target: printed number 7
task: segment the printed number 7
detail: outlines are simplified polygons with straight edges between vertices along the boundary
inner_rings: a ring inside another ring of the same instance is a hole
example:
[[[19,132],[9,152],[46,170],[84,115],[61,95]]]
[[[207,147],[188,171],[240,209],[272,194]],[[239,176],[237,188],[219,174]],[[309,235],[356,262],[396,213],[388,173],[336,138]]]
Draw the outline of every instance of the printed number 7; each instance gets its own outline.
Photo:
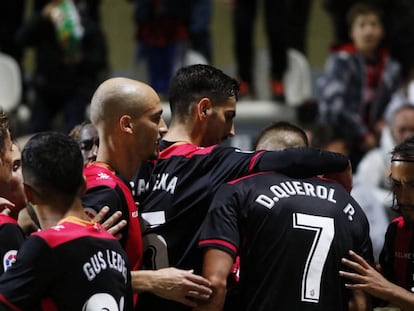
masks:
[[[304,271],[302,278],[301,299],[303,301],[315,303],[319,303],[320,291],[320,286],[323,269],[335,232],[333,219],[328,217],[317,216],[298,213],[293,213],[293,228],[315,231],[315,236],[313,240],[311,248],[308,255]]]

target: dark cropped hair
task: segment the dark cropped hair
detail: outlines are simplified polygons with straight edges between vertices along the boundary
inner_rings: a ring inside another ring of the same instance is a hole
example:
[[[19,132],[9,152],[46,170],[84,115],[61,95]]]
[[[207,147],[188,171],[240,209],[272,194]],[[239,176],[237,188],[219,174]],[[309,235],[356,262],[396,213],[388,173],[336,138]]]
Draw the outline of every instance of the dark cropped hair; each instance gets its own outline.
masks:
[[[6,144],[6,139],[8,135],[9,128],[9,124],[7,115],[2,111],[0,109],[0,150],[3,154],[5,152]]]
[[[53,191],[65,197],[68,201],[72,201],[78,193],[82,183],[83,173],[83,160],[79,146],[73,139],[63,133],[55,132],[43,132],[35,135],[27,142],[22,152],[22,171],[25,181],[37,190],[41,196],[47,197],[49,191]]]
[[[302,140],[304,145],[308,148],[309,144],[308,138],[304,130],[298,126],[286,121],[278,121],[280,122],[275,122],[271,124],[262,130],[257,137],[254,144],[254,148],[256,149],[260,141],[265,138],[269,135],[275,135],[274,132],[289,132],[293,133]]]
[[[365,2],[358,2],[353,5],[350,8],[347,13],[347,14],[346,18],[349,29],[351,29],[353,24],[358,17],[364,15],[370,14],[374,14],[378,17],[380,21],[382,21],[383,15],[381,9],[372,4]]]
[[[219,104],[225,101],[231,97],[236,96],[239,89],[239,85],[237,81],[224,73],[220,70],[212,66],[199,64],[180,68],[170,82],[169,93],[169,99],[172,116],[181,117],[189,115],[189,108],[193,102],[197,101],[205,97],[210,99],[215,104]]]

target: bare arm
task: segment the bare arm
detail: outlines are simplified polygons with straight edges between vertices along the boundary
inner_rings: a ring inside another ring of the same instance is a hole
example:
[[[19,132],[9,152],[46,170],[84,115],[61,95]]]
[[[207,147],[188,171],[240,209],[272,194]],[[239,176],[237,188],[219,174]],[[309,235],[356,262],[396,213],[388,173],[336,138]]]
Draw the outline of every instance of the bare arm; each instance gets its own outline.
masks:
[[[165,269],[153,270],[140,270],[131,272],[132,280],[132,287],[135,292],[149,292],[163,298],[179,302],[190,307],[196,307],[199,301],[207,300],[210,296],[212,292],[210,288],[210,282],[206,279],[198,275],[194,274],[192,270],[182,270],[174,268],[163,268]]]
[[[349,254],[352,260],[344,258],[342,260],[343,264],[356,271],[354,273],[350,272],[340,271],[340,275],[352,281],[352,284],[346,284],[347,288],[358,290],[362,290],[371,295],[382,299],[388,301],[406,311],[414,310],[414,294],[388,281],[385,277],[361,257],[351,250]]]
[[[200,311],[206,311],[211,310],[218,311],[222,310],[225,301],[227,282],[227,278],[231,270],[233,263],[233,259],[230,254],[218,249],[210,248],[205,251],[203,262],[203,276],[207,278],[211,282],[213,293],[209,300],[205,304],[201,304],[193,310]]]

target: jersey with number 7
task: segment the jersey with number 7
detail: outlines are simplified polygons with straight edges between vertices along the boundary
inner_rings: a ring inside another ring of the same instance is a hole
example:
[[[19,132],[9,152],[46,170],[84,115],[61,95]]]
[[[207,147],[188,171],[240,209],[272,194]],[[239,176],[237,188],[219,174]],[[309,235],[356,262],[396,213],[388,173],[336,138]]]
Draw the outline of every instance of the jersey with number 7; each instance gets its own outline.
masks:
[[[343,187],[333,182],[317,178],[301,179],[293,179],[277,173],[262,173],[245,177],[223,185],[216,194],[203,227],[199,244],[201,248],[211,247],[220,249],[229,253],[232,257],[240,256],[240,280],[238,286],[239,296],[235,300],[240,305],[231,307],[240,310],[348,310],[348,301],[351,293],[345,288],[343,279],[339,277],[339,270],[343,268],[340,261],[351,248],[368,260],[372,262],[372,247],[369,235],[369,227],[365,214]]]

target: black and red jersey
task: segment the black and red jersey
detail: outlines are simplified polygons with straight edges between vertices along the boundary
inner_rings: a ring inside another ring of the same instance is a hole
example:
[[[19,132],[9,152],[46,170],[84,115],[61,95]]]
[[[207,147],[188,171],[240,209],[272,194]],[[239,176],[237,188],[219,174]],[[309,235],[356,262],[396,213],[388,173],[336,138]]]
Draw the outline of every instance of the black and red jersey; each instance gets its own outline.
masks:
[[[0,213],[0,252],[1,260],[0,275],[5,271],[15,262],[18,250],[19,250],[25,239],[25,235],[19,226],[16,220],[9,216],[4,215]]]
[[[238,253],[240,257],[240,277],[238,285],[238,310],[348,310],[349,291],[344,287],[344,280],[338,275],[341,268],[341,258],[347,255],[350,249],[354,250],[370,261],[373,261],[372,247],[369,235],[369,226],[364,212],[342,186],[330,181],[315,178],[301,179],[293,179],[277,173],[268,173],[251,175],[225,184],[218,191],[212,203],[201,232],[199,248],[217,248],[227,252],[235,258]]]
[[[148,188],[151,181],[153,177],[152,173],[156,162],[156,160],[149,160],[141,164],[140,168],[133,177],[130,184],[135,202],[143,202],[145,196],[148,192]]]
[[[171,266],[184,269],[194,269],[197,274],[201,272],[201,253],[197,247],[200,228],[208,209],[214,194],[222,183],[256,171],[273,169],[296,175],[305,175],[312,176],[321,172],[321,168],[325,167],[325,171],[345,169],[348,164],[346,157],[337,154],[325,153],[312,149],[301,148],[289,149],[277,152],[245,152],[235,148],[217,145],[203,148],[189,143],[161,141],[161,151],[153,172],[155,179],[149,188],[150,192],[140,206],[140,213],[143,232],[144,253],[143,262],[144,268],[151,269],[157,269]],[[150,295],[142,294],[138,305],[144,306],[143,311],[147,307],[153,310],[174,310],[171,305],[163,305],[158,297],[146,304]]]
[[[117,211],[122,211],[122,218],[127,221],[127,226],[121,230],[122,236],[121,243],[127,253],[132,269],[136,271],[141,263],[142,255],[142,247],[141,230],[139,225],[138,212],[129,184],[119,175],[108,166],[100,162],[96,162],[91,164],[86,165],[84,169],[84,174],[87,181],[87,190],[85,194],[82,198],[82,203],[86,211],[90,216],[94,216],[103,206],[108,206],[110,210],[108,217]]]
[[[0,278],[0,302],[15,310],[100,310],[105,307],[109,310],[132,310],[133,306],[130,273],[130,268],[126,254],[117,240],[98,224],[83,221],[74,217],[68,217],[55,226],[32,234],[23,245],[18,253],[16,261]]]
[[[388,227],[385,238],[384,245],[380,255],[379,261],[383,272],[386,278],[392,282],[412,292],[414,291],[414,225],[406,221],[401,215],[393,220]]]

